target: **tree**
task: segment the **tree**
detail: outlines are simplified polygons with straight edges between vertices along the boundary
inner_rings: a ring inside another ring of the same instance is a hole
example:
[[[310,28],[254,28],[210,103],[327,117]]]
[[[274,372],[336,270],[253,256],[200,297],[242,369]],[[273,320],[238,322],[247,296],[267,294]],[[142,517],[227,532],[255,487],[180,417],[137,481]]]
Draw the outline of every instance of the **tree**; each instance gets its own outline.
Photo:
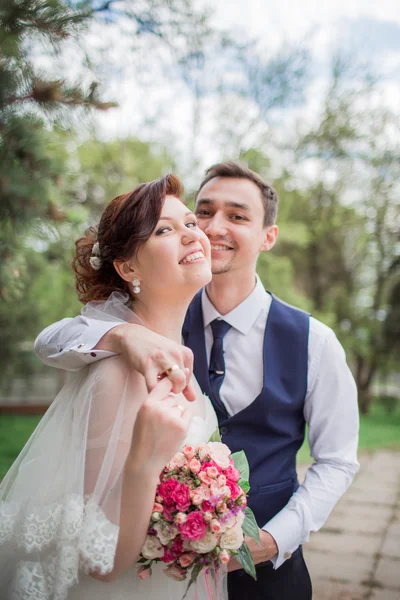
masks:
[[[399,213],[399,188],[398,184],[400,149],[397,142],[400,133],[398,117],[384,107],[374,105],[375,85],[370,84],[372,79],[349,81],[343,68],[336,64],[333,73],[333,83],[328,93],[320,122],[301,138],[297,152],[297,162],[313,161],[314,171],[320,174],[320,179],[306,185],[293,217],[302,221],[307,229],[308,241],[305,251],[293,256],[294,265],[317,310],[333,314],[342,339],[350,355],[359,392],[360,409],[364,413],[368,412],[372,396],[371,387],[375,376],[393,351],[393,337],[388,331],[399,331],[396,289],[399,279],[399,229],[397,220]]]
[[[116,104],[100,100],[98,82],[72,83],[57,68],[56,59],[61,55],[66,44],[75,45],[76,55],[80,53],[78,36],[95,24],[103,28],[116,24],[138,47],[148,38],[168,49],[181,47],[194,25],[203,21],[202,14],[191,10],[187,0],[133,2],[93,1],[73,2],[58,0],[4,0],[0,7],[0,325],[3,332],[1,348],[2,372],[17,356],[22,342],[33,337],[35,328],[43,319],[43,303],[31,294],[33,289],[48,297],[47,312],[59,318],[70,304],[70,290],[63,275],[66,266],[62,256],[53,257],[63,249],[70,256],[71,242],[89,215],[82,198],[83,191],[89,196],[88,208],[98,207],[99,199],[93,177],[90,186],[82,191],[82,182],[72,168],[68,142],[71,134],[72,114],[78,114],[80,119],[91,110],[107,110]],[[52,305],[44,283],[42,287],[32,284],[42,279],[41,272],[44,279],[58,285],[58,314],[52,313]],[[118,167],[125,178],[121,183],[131,190],[135,181],[127,182],[126,164]],[[35,58],[45,53],[48,66],[44,69]],[[147,148],[135,141],[140,157]],[[60,276],[51,275],[55,267],[60,269]],[[141,175],[132,167],[131,171],[137,178]],[[152,170],[150,166],[142,172],[147,175]],[[112,186],[104,187],[106,194]],[[89,65],[90,57],[84,57]]]

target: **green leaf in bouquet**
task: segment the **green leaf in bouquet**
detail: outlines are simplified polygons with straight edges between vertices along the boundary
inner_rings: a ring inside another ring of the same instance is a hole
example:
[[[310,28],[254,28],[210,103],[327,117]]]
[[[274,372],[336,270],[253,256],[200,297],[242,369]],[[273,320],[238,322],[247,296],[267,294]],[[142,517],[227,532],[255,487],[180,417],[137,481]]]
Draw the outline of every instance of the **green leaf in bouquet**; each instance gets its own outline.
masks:
[[[240,480],[239,479],[238,484],[246,494],[248,493],[250,489],[250,485],[248,481],[246,480]]]
[[[243,532],[248,536],[254,539],[259,546],[261,547],[259,531],[259,528],[254,515],[253,511],[248,507],[246,507],[245,514],[245,519],[242,526]]]
[[[231,456],[234,462],[235,467],[237,468],[240,473],[240,481],[247,481],[249,480],[249,473],[250,473],[248,461],[244,451],[233,453]]]
[[[196,582],[197,578],[199,575],[205,564],[198,562],[196,563],[195,563],[191,571],[190,576],[190,580],[189,582],[182,600],[186,600],[185,599],[191,586]]]
[[[221,436],[220,433],[218,426],[211,436],[209,440],[209,442],[222,442]]]
[[[244,542],[240,548],[236,558],[240,563],[247,574],[251,576],[255,580],[257,580],[256,570],[250,550],[247,544]]]

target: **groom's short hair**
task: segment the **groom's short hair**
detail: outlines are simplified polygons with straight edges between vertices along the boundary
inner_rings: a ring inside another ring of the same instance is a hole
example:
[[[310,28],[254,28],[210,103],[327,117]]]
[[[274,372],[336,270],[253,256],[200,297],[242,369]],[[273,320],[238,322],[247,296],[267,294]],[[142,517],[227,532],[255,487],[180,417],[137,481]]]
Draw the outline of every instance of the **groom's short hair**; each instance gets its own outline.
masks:
[[[218,163],[210,167],[206,172],[205,178],[202,181],[196,194],[196,198],[203,186],[215,177],[231,178],[246,179],[254,183],[260,189],[262,202],[264,209],[264,226],[269,226],[275,224],[277,218],[278,206],[278,196],[274,188],[259,175],[250,169],[239,163],[232,161]]]

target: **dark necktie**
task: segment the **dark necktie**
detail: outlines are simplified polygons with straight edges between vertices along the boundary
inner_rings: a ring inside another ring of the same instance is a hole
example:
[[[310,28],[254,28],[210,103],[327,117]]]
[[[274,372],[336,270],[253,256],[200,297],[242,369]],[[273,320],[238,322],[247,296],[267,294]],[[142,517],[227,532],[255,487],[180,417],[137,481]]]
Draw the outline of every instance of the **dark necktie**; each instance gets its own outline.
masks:
[[[209,375],[210,385],[212,393],[212,398],[216,407],[218,407],[224,414],[228,413],[220,398],[219,393],[225,374],[225,368],[223,344],[223,339],[224,337],[231,327],[228,323],[221,319],[215,319],[211,324],[214,340],[210,356]]]

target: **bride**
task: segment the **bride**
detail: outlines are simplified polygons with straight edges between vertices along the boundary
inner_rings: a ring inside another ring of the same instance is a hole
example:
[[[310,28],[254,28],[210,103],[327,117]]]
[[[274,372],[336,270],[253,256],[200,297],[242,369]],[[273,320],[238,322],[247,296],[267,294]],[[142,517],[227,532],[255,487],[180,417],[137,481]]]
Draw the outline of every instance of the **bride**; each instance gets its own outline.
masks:
[[[73,373],[47,412],[0,486],[0,597],[5,600],[124,600],[139,598],[150,600],[179,600],[184,594],[187,583],[170,580],[162,571],[166,566],[158,562],[151,577],[144,581],[137,577],[135,564],[144,542],[152,510],[159,473],[184,443],[196,444],[208,440],[217,427],[217,420],[209,401],[197,387],[197,397],[193,402],[171,392],[171,380],[164,376],[149,394],[143,376],[129,369],[118,355]],[[79,298],[85,304],[84,315],[99,319],[138,323],[180,343],[182,325],[187,308],[194,294],[211,279],[209,242],[197,225],[195,215],[181,202],[182,186],[177,176],[169,175],[161,179],[141,185],[132,192],[116,197],[104,210],[97,232],[92,228],[77,242],[74,263]],[[196,586],[191,587],[187,598],[209,599],[209,582],[201,575]],[[225,578],[221,577],[218,588],[211,591],[221,598],[226,598]],[[165,364],[165,374],[178,366]]]

